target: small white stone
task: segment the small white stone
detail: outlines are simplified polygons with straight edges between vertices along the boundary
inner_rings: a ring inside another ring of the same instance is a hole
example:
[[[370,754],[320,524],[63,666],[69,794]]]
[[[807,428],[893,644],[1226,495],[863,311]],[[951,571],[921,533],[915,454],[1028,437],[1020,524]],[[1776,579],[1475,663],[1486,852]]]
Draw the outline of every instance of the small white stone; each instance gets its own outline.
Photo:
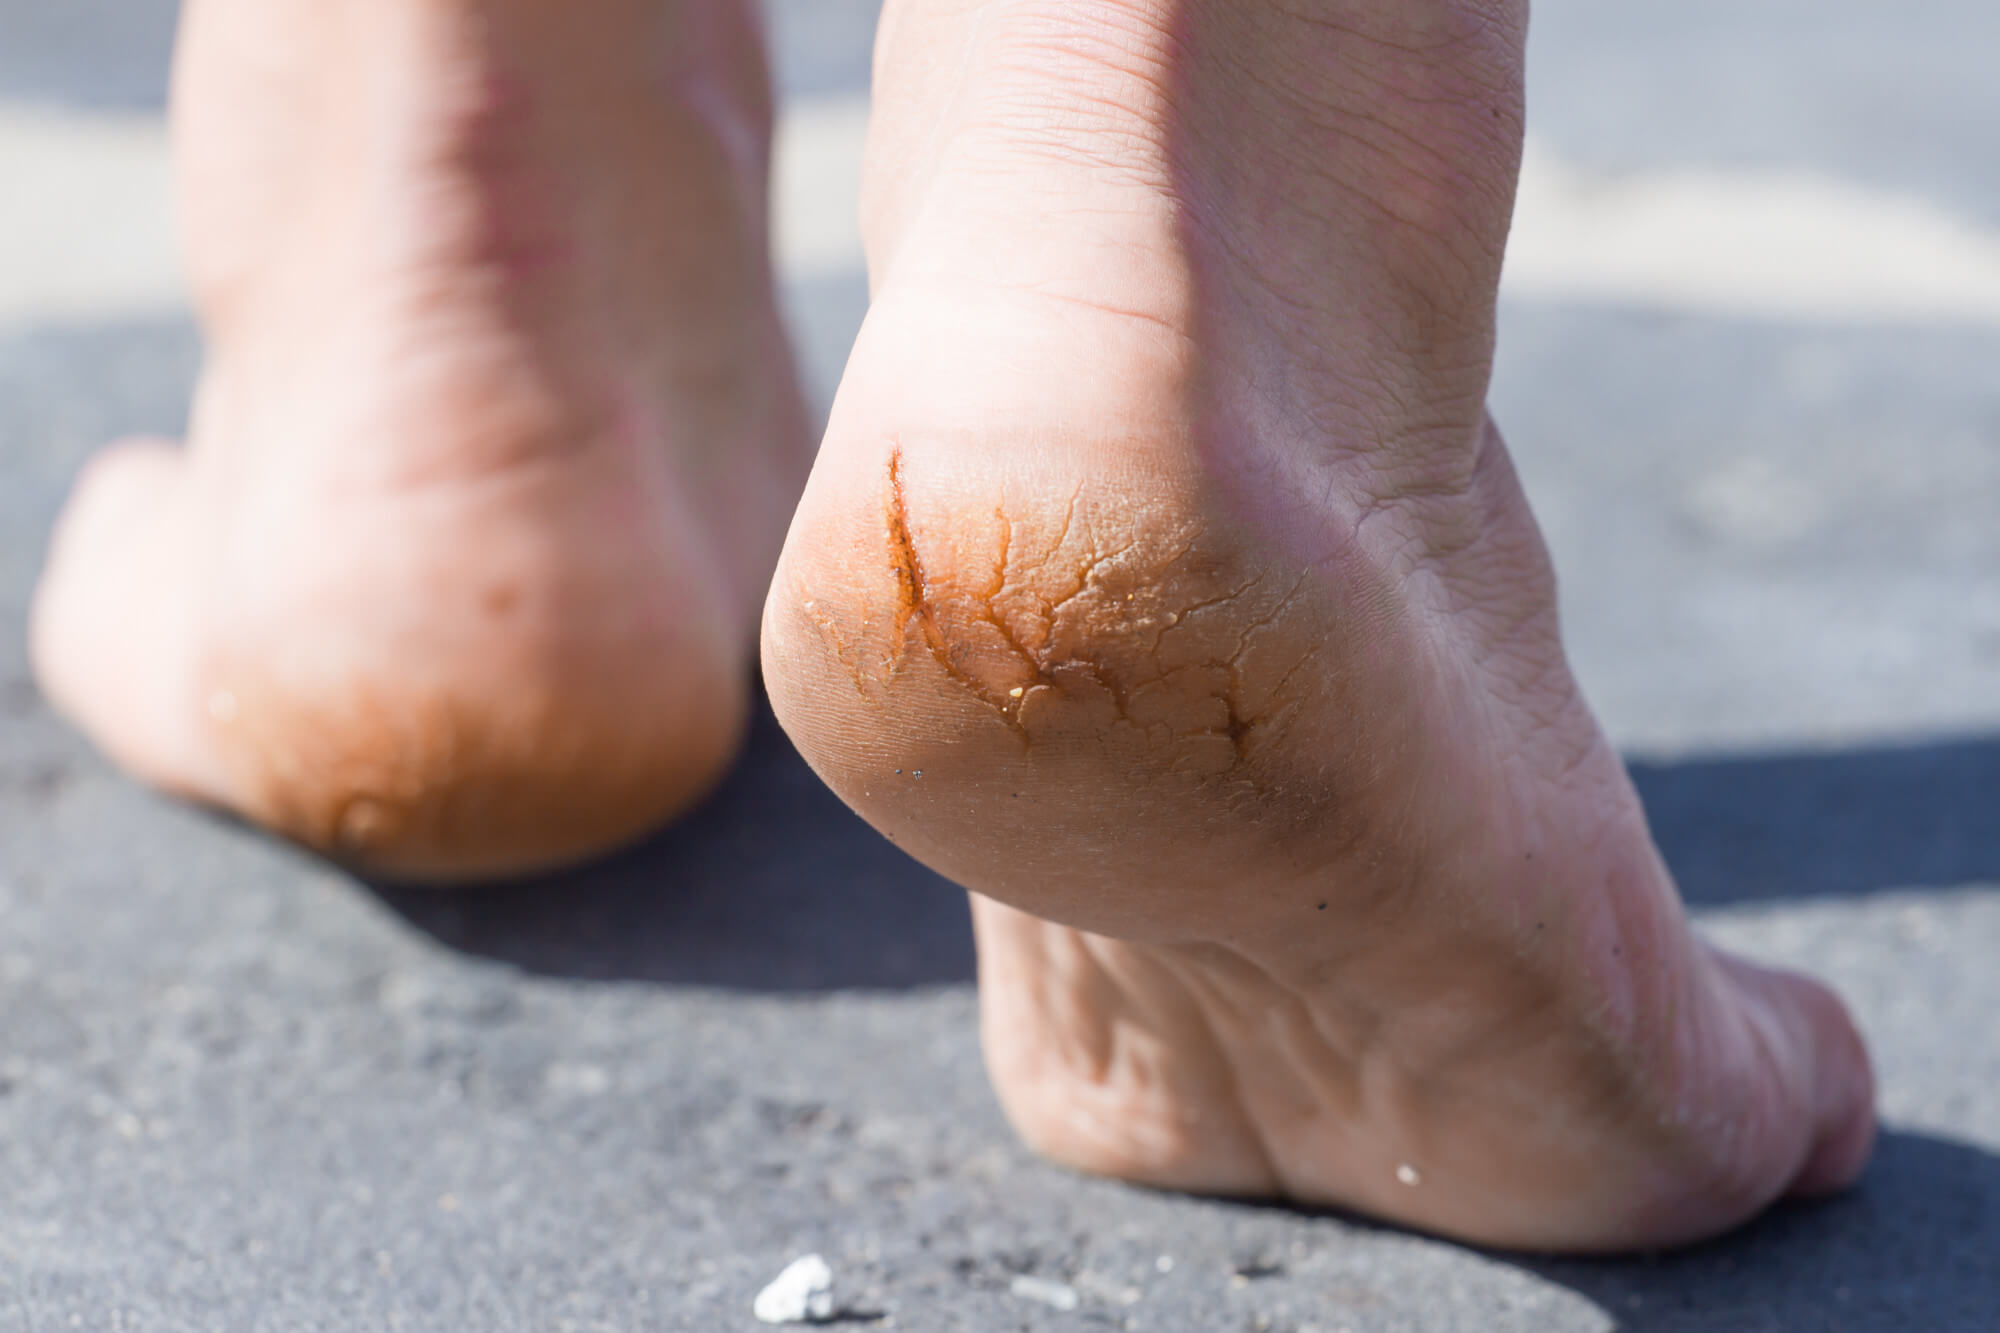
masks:
[[[826,1322],[833,1317],[834,1307],[831,1269],[819,1254],[809,1254],[795,1261],[759,1293],[753,1304],[753,1314],[760,1322],[777,1325]]]
[[[610,1089],[612,1082],[610,1070],[593,1063],[573,1063],[558,1062],[549,1066],[544,1072],[544,1084],[551,1092],[580,1097],[594,1097],[604,1093]]]
[[[1406,1187],[1417,1187],[1423,1182],[1421,1172],[1414,1166],[1406,1163],[1398,1166],[1395,1173],[1397,1180]]]
[[[1081,1302],[1075,1289],[1067,1284],[1020,1274],[1011,1281],[1010,1292],[1014,1297],[1042,1304],[1064,1312],[1076,1310]]]

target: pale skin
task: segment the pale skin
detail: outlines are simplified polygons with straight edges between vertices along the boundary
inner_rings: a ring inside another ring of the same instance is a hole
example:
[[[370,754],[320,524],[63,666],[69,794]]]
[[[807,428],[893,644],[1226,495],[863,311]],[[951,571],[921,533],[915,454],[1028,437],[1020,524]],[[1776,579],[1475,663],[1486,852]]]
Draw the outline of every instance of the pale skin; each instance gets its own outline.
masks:
[[[211,346],[187,445],[120,444],[80,480],[35,607],[35,661],[48,694],[134,773],[380,872],[456,882],[566,862],[613,847],[685,809],[730,760],[757,651],[779,717],[825,781],[900,846],[974,890],[987,1060],[1004,1105],[1030,1143],[1074,1167],[1177,1188],[1337,1205],[1480,1243],[1590,1252],[1682,1243],[1729,1229],[1783,1196],[1840,1190],[1862,1171],[1874,1133],[1869,1061],[1838,999],[1814,982],[1719,954],[1693,937],[1633,792],[1566,667],[1545,552],[1485,404],[1498,273],[1519,162],[1525,5],[1515,0],[890,0],[883,18],[863,212],[874,301],[815,462],[774,302],[762,213],[771,112],[755,24],[736,0],[366,0],[197,0],[187,7],[173,111],[191,269]]]

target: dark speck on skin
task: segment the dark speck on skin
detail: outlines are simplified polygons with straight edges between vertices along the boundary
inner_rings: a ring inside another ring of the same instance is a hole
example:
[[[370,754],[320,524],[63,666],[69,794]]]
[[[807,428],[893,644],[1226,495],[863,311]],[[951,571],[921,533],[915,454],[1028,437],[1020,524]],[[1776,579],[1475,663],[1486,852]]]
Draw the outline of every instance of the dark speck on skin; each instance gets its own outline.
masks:
[[[1327,910],[1328,904],[1325,902],[1319,902],[1316,910],[1321,911]]]
[[[914,770],[913,777],[920,780],[923,776],[923,770]]]

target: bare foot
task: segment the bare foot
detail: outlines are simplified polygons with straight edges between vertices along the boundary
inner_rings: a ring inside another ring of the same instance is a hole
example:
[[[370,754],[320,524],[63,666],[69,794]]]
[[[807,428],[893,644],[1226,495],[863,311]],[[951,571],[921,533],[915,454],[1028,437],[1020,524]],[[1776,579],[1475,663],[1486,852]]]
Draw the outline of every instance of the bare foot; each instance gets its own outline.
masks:
[[[758,610],[811,446],[773,296],[762,213],[771,110],[755,13],[739,1],[417,0],[334,6],[310,0],[200,0],[186,17],[173,111],[189,258],[210,345],[187,448],[126,441],[91,464],[59,529],[34,617],[36,667],[49,694],[117,759],[154,784],[231,807],[322,850],[396,876],[448,879],[521,871],[590,854],[646,830],[700,796],[732,757],[744,715]]]
[[[976,890],[987,1056],[1004,1104],[1031,1142],[1065,1163],[1160,1185],[1342,1205],[1452,1236],[1511,1246],[1590,1251],[1686,1242],[1740,1223],[1782,1195],[1839,1189],[1860,1172],[1872,1138],[1870,1067],[1838,1000],[1813,982],[1740,963],[1694,940],[1631,787],[1565,666],[1545,550],[1484,407],[1498,271],[1519,155],[1524,4],[1516,0],[1321,0],[1281,7],[1166,0],[897,1],[888,8],[866,209],[876,299],[766,608],[765,671],[780,716],[820,773],[863,815],[917,857]]]

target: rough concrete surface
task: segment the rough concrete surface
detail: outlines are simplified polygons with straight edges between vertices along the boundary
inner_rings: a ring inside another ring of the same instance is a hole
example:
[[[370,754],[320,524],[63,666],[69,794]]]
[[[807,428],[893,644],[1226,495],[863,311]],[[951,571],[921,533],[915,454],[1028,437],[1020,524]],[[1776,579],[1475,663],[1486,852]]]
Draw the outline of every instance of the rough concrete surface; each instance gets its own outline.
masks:
[[[919,1330],[1643,1333],[2000,1329],[2000,494],[2000,331],[1814,327],[1519,304],[1506,310],[1496,405],[1553,540],[1581,674],[1622,744],[1703,928],[1743,950],[1827,975],[1852,1001],[1878,1053],[1887,1133],[1863,1187],[1684,1255],[1586,1263],[1476,1252],[1334,1215],[1164,1195],[1076,1177],[1036,1161],[1009,1136],[978,1064],[968,927],[960,894],[870,833],[816,782],[766,715],[737,771],[699,813],[635,851],[587,871],[470,896],[373,887],[231,823],[160,800],[118,777],[48,714],[25,674],[22,617],[49,524],[76,465],[108,434],[178,427],[198,349],[182,321],[0,330],[0,1330],[750,1330],[754,1296],[798,1255],[824,1254],[849,1324]],[[1983,61],[1994,20],[1974,5],[1751,2],[1651,8],[1546,0],[1536,41],[1538,131],[1614,169],[1680,162],[1801,166],[1995,211],[1978,125],[2000,124]],[[171,4],[0,0],[0,98],[157,105]],[[776,38],[788,89],[819,94],[863,85],[869,4],[780,4]],[[865,300],[859,275],[794,284],[789,295],[815,386],[831,386]],[[1886,89],[1923,90],[1904,122],[1881,112]],[[1872,49],[1882,66],[1856,85],[1849,56]]]

